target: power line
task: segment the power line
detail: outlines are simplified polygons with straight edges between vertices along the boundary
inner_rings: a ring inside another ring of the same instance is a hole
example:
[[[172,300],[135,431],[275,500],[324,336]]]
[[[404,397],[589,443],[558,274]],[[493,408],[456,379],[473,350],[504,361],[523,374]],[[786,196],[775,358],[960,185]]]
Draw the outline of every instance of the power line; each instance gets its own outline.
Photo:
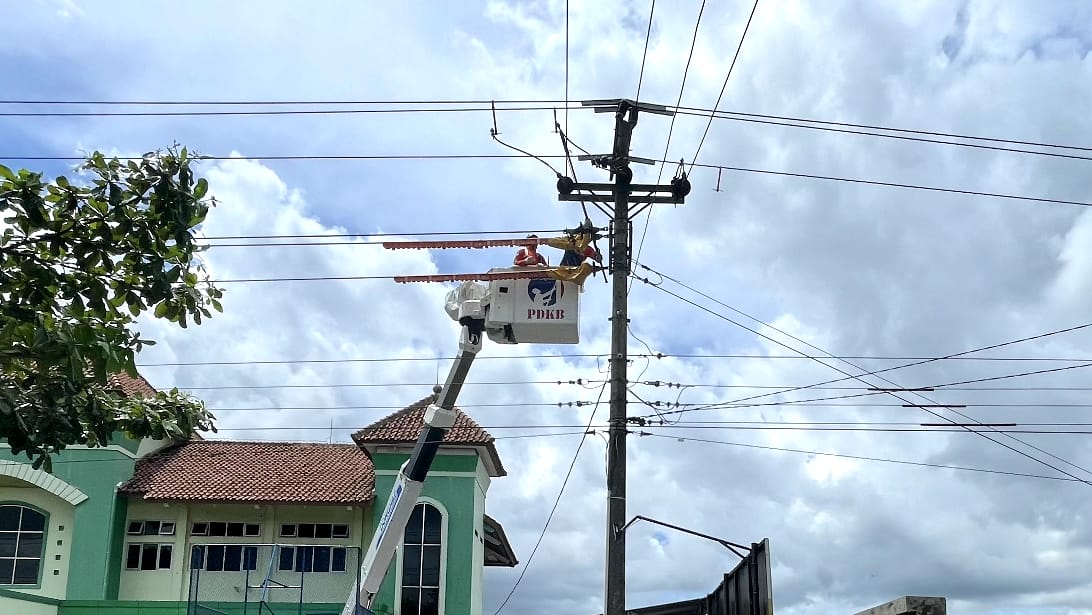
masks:
[[[690,48],[682,76],[676,107],[681,104],[687,78],[696,45],[696,39],[707,0],[703,0],[696,19]],[[666,163],[674,127],[677,117],[677,113],[672,113],[663,155],[655,184],[660,182]],[[639,261],[650,223],[654,207],[648,207],[646,220],[638,246],[634,260]]]
[[[538,549],[542,542],[561,500],[563,494],[573,471],[586,438],[587,433],[590,429],[606,388],[606,383],[600,389],[599,396],[596,401],[585,431],[576,448],[572,460],[560,487],[556,498],[540,534],[517,579],[508,594],[494,613],[494,615],[498,615],[510,600],[523,579]]]
[[[963,434],[971,432],[935,425],[924,426],[919,423],[904,422],[870,423],[830,422],[825,423],[740,421],[735,422],[685,423],[665,425],[648,424],[641,427],[660,429],[687,429],[741,431],[821,431],[844,432],[938,433],[952,433]],[[1033,429],[1029,427],[1092,427],[1092,423],[1021,423],[993,424],[1002,433],[1017,433],[1067,435],[1092,435],[1092,430]],[[217,432],[284,431],[363,431],[368,426],[273,426],[259,427],[217,428]],[[451,428],[456,431],[523,429],[591,429],[591,426],[571,424],[535,425],[522,424],[518,425],[489,425]]]
[[[972,354],[982,351],[991,350],[1085,329],[1092,327],[1092,322],[1082,324],[992,345],[938,357],[931,357],[913,362],[871,371],[854,376],[843,371],[771,337],[707,308],[643,278],[638,278],[646,284],[739,327],[814,361],[843,373],[845,377],[825,381],[809,385],[788,388],[780,391],[739,399],[738,402],[808,389],[818,386],[840,383],[849,380],[858,380],[866,385],[870,384],[860,379],[866,376],[870,376]],[[840,358],[740,311],[672,277],[639,263],[638,266],[666,279],[752,320],[803,343],[821,352],[829,358],[846,362],[844,358]],[[959,382],[948,384],[957,385],[966,383]],[[865,371],[863,368],[853,365],[857,369]]]
[[[0,111],[0,117],[250,117],[273,116],[313,116],[436,113],[453,113],[476,112],[488,113],[522,111],[549,111],[558,109],[556,105],[548,106],[499,107],[493,106],[465,107],[421,108],[339,109],[303,109],[199,111],[80,111],[46,112],[42,111],[20,112]],[[566,105],[564,110],[588,110],[590,107]]]
[[[888,361],[937,361],[941,360],[950,361],[1022,362],[1073,362],[1077,363],[1092,362],[1092,357],[1055,357],[1021,356],[1010,357],[1004,356],[959,356],[893,355],[830,355],[829,358],[844,359]],[[808,360],[807,356],[793,355],[746,354],[745,353],[723,354],[694,354],[657,353],[650,355],[629,355],[653,358],[716,359],[792,360]],[[703,386],[701,385],[673,385],[677,386]]]
[[[491,230],[469,231],[448,231],[349,233],[295,234],[238,235],[205,236],[197,238],[208,241],[233,240],[272,239],[315,239],[338,238],[367,238],[390,237],[455,236],[506,235],[524,235],[530,233],[561,233],[566,229],[539,229],[537,230],[517,230],[503,231]]]
[[[270,360],[246,360],[202,361],[145,363],[139,364],[138,368],[157,367],[204,366],[254,365],[325,364],[362,363],[382,363],[427,361],[428,362],[452,360],[456,357],[440,356],[436,357],[400,357],[366,358],[314,359]],[[547,354],[503,356],[485,356],[477,357],[476,361],[487,360],[512,360],[535,359],[570,358],[585,358],[604,357],[606,354],[559,354],[555,355]]]
[[[907,189],[974,196],[979,196],[1041,203],[1073,205],[1087,207],[1092,207],[1092,202],[1032,197],[1017,195],[931,186],[924,185],[841,177],[813,174],[759,169],[724,165],[702,164],[691,164],[695,166],[730,171],[817,180]]]
[[[687,299],[660,286],[654,284],[655,288],[672,295],[690,304],[775,343],[795,352],[806,355],[807,354],[782,342]],[[1012,451],[1018,454],[1091,486],[1092,482],[1078,477],[1052,464],[1014,447],[991,437],[986,433],[977,430],[974,432],[986,439]],[[1046,333],[1015,341],[985,347],[979,350],[987,350],[1022,342],[1028,341],[1092,326],[1092,322],[1079,326]],[[850,379],[856,379],[864,384],[868,384],[864,377],[897,368],[891,368],[855,375],[814,357],[815,361],[845,375]],[[1091,474],[1088,470],[1012,436],[1006,436],[1066,464]],[[952,420],[930,409],[922,407],[920,404],[915,406],[920,408],[939,419],[955,423]],[[910,403],[907,399],[894,392],[887,391],[886,393],[906,403]],[[954,413],[973,422],[973,419],[959,412]],[[956,353],[956,355],[967,354],[974,351]],[[650,271],[662,275],[658,272],[646,267]],[[819,384],[831,384],[835,382],[824,382]],[[678,284],[682,285],[682,283],[670,278]],[[757,319],[749,317],[757,322],[762,322]],[[862,368],[852,365],[857,369],[861,370]],[[916,394],[924,399],[928,399],[921,395]],[[767,323],[762,323],[767,326],[772,326]],[[828,354],[820,349],[824,354]]]
[[[454,360],[449,356],[424,356],[420,357],[388,357],[321,359],[263,360],[211,361],[144,363],[137,366],[141,368],[150,367],[224,365],[243,365],[329,363],[387,363]],[[927,356],[835,355],[828,358],[843,360],[930,361],[1032,362],[1064,362],[1079,363],[1092,362],[1092,357],[1009,357],[987,356]],[[630,358],[666,358],[707,360],[730,359],[757,360],[796,360],[808,358],[797,355],[731,354],[679,354],[654,353],[650,354],[630,354]],[[655,380],[629,383],[672,388],[697,388],[701,387],[724,388],[780,389],[792,389],[793,385],[769,385],[678,383]],[[603,353],[563,353],[559,354],[544,354],[478,357],[479,360],[502,360],[600,358],[607,356]],[[1073,391],[1092,390],[1092,387],[962,387],[946,386],[946,390],[991,391]],[[868,390],[876,387],[838,387],[808,386],[807,389],[828,390]]]
[[[648,21],[648,25],[642,58],[637,89],[634,102],[638,104],[640,97],[640,93],[643,81],[643,76],[652,27],[656,1],[652,0]]]
[[[837,425],[860,426],[936,426],[940,424],[924,424],[914,421],[758,421],[753,420],[749,421],[685,421],[673,424],[672,426],[709,425],[788,425],[811,426]],[[1092,422],[1013,422],[1004,425],[1014,427],[1024,427],[1037,426],[1042,427],[1083,426],[1092,427]],[[324,429],[324,427],[317,427],[314,429]],[[997,426],[999,423],[990,423]]]
[[[728,402],[701,404],[679,404],[679,406],[690,406],[690,408],[678,411],[677,414],[686,414],[699,411],[713,410],[782,407],[805,408],[827,407],[872,408],[890,407],[916,409],[935,407],[943,409],[970,408],[1070,408],[1083,409],[1092,408],[1092,404],[1068,403],[963,403],[925,404],[908,402],[904,403],[882,402],[870,403],[807,403],[813,400],[732,403]],[[890,391],[878,391],[858,395],[833,397],[828,399],[868,396],[889,395]],[[675,407],[675,404],[663,404],[663,407]],[[652,418],[653,415],[646,415],[641,418]]]
[[[793,388],[793,385],[757,385],[735,384],[689,383],[677,383],[661,381],[641,381],[630,384],[681,389],[696,388],[734,389],[780,389]],[[1021,392],[1066,391],[1074,392],[1085,391],[1092,391],[1092,387],[1050,386],[1000,387],[975,387],[954,386],[942,388],[945,391],[981,391]],[[853,391],[877,391],[877,387],[859,386],[818,386],[809,388],[809,390]],[[919,391],[928,392],[935,391],[937,387],[915,387]],[[909,391],[912,387],[899,387],[899,390]],[[843,359],[847,357],[829,357]]]
[[[361,388],[386,388],[411,386],[415,387],[434,386],[434,383],[408,382],[370,382],[366,383],[301,384],[279,384],[184,386],[176,385],[168,388],[174,388],[191,391],[204,390],[240,390],[263,389],[306,389]],[[568,380],[538,380],[471,382],[463,383],[463,386],[510,385],[538,385],[542,384],[565,385],[576,385],[583,386],[605,382],[604,380],[570,379]]]
[[[754,0],[753,6],[734,54],[725,79],[707,124],[691,162],[690,169],[692,171],[695,165],[712,123],[713,116],[715,114],[723,95],[745,40],[758,5],[758,0]]]
[[[568,117],[569,105],[569,60],[570,34],[569,21],[570,13],[569,0],[565,0],[565,111],[564,117],[565,123],[565,131],[568,135],[569,129]]]
[[[1083,368],[1092,367],[1092,363],[1084,363],[1082,364],[1074,365],[1063,367],[1032,371],[993,377],[989,377],[960,381],[944,384],[934,385],[934,388],[944,388],[950,386],[955,386],[1008,379],[1027,376],[1044,374]]]
[[[294,426],[249,427],[227,428],[217,428],[217,432],[246,431],[283,431],[287,430],[328,431],[332,429],[336,431],[358,431],[369,428],[366,426]],[[477,429],[490,430],[513,429],[557,429],[566,428],[571,429],[584,428],[584,425],[570,424],[536,425],[532,424],[524,424],[520,425],[490,425],[468,426],[454,426],[448,430],[461,430],[472,431]]]
[[[489,107],[381,109],[263,110],[231,111],[168,111],[24,112],[0,112],[0,117],[247,117],[274,116],[321,116],[377,114],[442,113],[457,112],[546,111],[557,110],[556,106],[514,107]],[[831,122],[801,118],[782,118],[789,121],[780,121],[773,119],[759,119],[763,117],[778,118],[782,117],[703,109],[695,107],[684,108],[677,105],[671,108],[678,114],[709,118],[710,122],[715,119],[788,127],[924,143],[1078,160],[1092,160],[1092,156],[1031,150],[982,144],[928,138],[836,127],[831,125],[858,126],[854,124]],[[985,137],[964,136],[964,138],[1016,144],[1025,142]],[[1083,150],[1092,149],[1073,146],[1031,143],[1039,147]],[[899,128],[878,127],[874,129],[909,133],[942,134],[925,131],[905,131]],[[566,102],[564,109],[567,117],[569,109],[585,110],[589,107],[573,106]],[[823,125],[813,125],[799,122],[812,122]]]
[[[351,161],[400,160],[478,160],[501,159],[519,159],[526,158],[526,154],[368,154],[332,155],[277,155],[259,156],[205,155],[191,155],[192,160],[253,160],[300,161],[304,160],[317,161],[332,161],[336,160]],[[74,161],[81,162],[87,159],[83,156],[0,156],[0,159],[32,161]],[[130,161],[140,161],[141,157],[133,156],[129,157],[117,156],[117,160]],[[560,155],[543,155],[538,158],[564,158]]]
[[[261,110],[224,112],[0,112],[0,116],[82,116],[139,115],[155,116],[186,115],[272,115],[317,114],[329,115],[371,113],[413,113],[473,111],[523,111],[556,110],[559,103],[565,106],[566,116],[569,109],[587,109],[582,106],[572,106],[566,94],[565,100],[492,100],[338,101],[84,101],[16,100],[0,101],[0,104],[19,105],[185,106],[228,106],[399,105],[490,105],[489,107],[409,109],[332,109],[291,111]],[[906,140],[947,145],[988,149],[1026,154],[1053,156],[1086,160],[1092,157],[1078,156],[1009,148],[990,147],[979,144],[910,137],[904,135],[918,135],[1065,150],[1092,151],[1092,147],[926,130],[798,117],[680,106],[681,101],[673,107],[666,107],[680,114],[729,120]],[[532,104],[552,106],[504,107],[513,104]],[[876,130],[906,134],[888,134],[872,132]]]
[[[406,406],[376,405],[344,405],[342,406],[290,406],[236,407],[216,407],[206,409],[213,412],[260,411],[334,411],[357,410],[403,410]],[[550,407],[564,408],[575,407],[584,407],[592,405],[593,401],[581,400],[573,400],[553,403],[532,402],[459,404],[460,409],[473,408],[524,408],[537,407],[541,408]]]
[[[797,337],[726,304],[667,275],[664,279],[669,279],[676,283],[748,318],[802,343],[832,358],[833,354],[826,351]],[[1062,463],[1082,471],[1088,474],[1092,474],[1090,470],[1037,446],[1008,433],[1002,434],[1009,439]],[[1008,378],[1039,374],[1090,366],[1092,362],[1068,367],[1009,375],[1004,377],[998,377],[950,383],[953,386],[1004,379]],[[1037,458],[991,437],[980,431],[975,431],[982,437],[1028,458],[1036,461],[1070,476],[1075,476]],[[982,423],[969,416],[954,409],[957,406],[940,404],[917,391],[909,391],[914,395],[924,400],[933,406],[947,409],[963,419],[977,423]],[[1071,328],[1052,332],[982,349],[986,350],[1011,344],[1024,342],[1064,332],[1068,332],[1092,326],[1091,322]],[[943,416],[936,412],[922,405],[916,406],[938,418],[956,424],[953,420]],[[866,369],[842,358],[841,361],[860,371],[864,372]],[[898,386],[895,382],[880,375],[881,380],[893,385]],[[891,395],[903,401],[907,399],[888,391]],[[798,351],[778,341],[777,343],[791,350]],[[854,378],[864,383],[866,382],[859,376]],[[835,368],[840,372],[848,375],[848,372]],[[1091,486],[1091,482],[1083,481]],[[890,370],[880,370],[874,373]],[[941,384],[938,388],[945,386]],[[662,276],[659,272],[655,273]],[[963,427],[969,431],[969,428]]]
[[[162,100],[128,100],[0,100],[0,104],[15,105],[90,105],[113,106],[285,106],[294,105],[298,106],[321,105],[439,105],[496,104],[500,105],[513,104],[540,104],[555,105],[566,101],[550,99],[459,99],[365,100],[341,99],[343,100],[274,100],[242,101],[208,100],[200,101]]]
[[[638,435],[660,438],[666,438],[686,442],[697,442],[764,450],[831,457],[905,465],[955,470],[1058,481],[1073,482],[1085,482],[1080,479],[1069,477],[1062,477],[960,466],[944,464],[938,464],[865,456],[843,454],[799,449],[740,443],[708,439],[638,432]]]
[[[965,434],[982,433],[979,428],[972,426],[970,430],[952,427],[878,427],[856,426],[763,425],[697,425],[672,424],[660,425],[651,424],[644,427],[660,429],[685,429],[743,431],[795,431],[818,432],[873,432],[896,433],[946,433]],[[1092,430],[1026,429],[1019,429],[1003,427],[988,427],[994,433],[1013,433],[1059,435],[1063,434],[1072,435],[1085,435],[1092,434]]]
[[[568,432],[520,434],[496,436],[492,440],[506,440],[525,439],[557,437],[575,435],[583,435],[587,432],[572,431]],[[54,455],[53,464],[111,463],[132,463],[132,459],[128,457],[122,457],[111,459],[77,459],[67,460]],[[329,445],[327,441],[310,440],[291,440],[250,439],[246,440],[226,440],[232,442],[237,442],[295,444],[306,444]],[[216,438],[207,438],[203,441],[210,442],[225,441]],[[137,463],[145,460],[138,458]],[[336,445],[345,446],[344,442]]]
[[[694,162],[690,166],[727,171],[798,178],[895,188],[1023,201],[1028,202],[1092,207],[1092,202],[1050,198],[923,185],[793,172]],[[463,160],[520,159],[528,156],[513,154],[376,154],[372,155],[286,155],[264,156],[225,156],[205,155],[193,156],[198,160],[325,161],[350,161]],[[84,161],[86,157],[72,156],[0,156],[0,159],[26,161]],[[538,159],[564,159],[564,155],[537,155]],[[119,160],[140,160],[140,157],[118,157]],[[665,162],[662,158],[653,162]]]
[[[705,113],[716,113],[718,118],[725,119],[750,118],[791,122],[795,122],[871,130],[879,130],[911,134],[1019,145],[1031,146],[1052,149],[1066,149],[1080,151],[1092,151],[1092,147],[982,136],[876,125],[831,121],[797,117],[762,114],[733,111],[714,111],[707,109],[692,107],[676,107],[676,112],[696,112],[703,117]],[[812,126],[800,125],[793,127],[812,128]]]
[[[1031,150],[975,143],[952,141],[922,137],[908,136],[904,134],[889,134],[864,130],[856,130],[848,128],[840,128],[822,125],[811,125],[785,121],[765,120],[750,116],[725,115],[726,112],[715,112],[711,114],[705,112],[677,110],[676,113],[687,115],[749,123],[797,128],[853,135],[874,137],[930,144],[935,144],[986,150],[1078,160],[1092,160],[1092,156]],[[891,128],[886,130],[900,130]]]

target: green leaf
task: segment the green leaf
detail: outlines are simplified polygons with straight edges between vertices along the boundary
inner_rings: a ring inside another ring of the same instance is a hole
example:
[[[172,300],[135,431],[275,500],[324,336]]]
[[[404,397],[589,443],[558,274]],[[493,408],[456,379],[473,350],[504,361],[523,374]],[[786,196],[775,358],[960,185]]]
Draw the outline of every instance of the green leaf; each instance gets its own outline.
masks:
[[[132,401],[106,391],[107,376],[124,371],[135,375],[135,352],[153,344],[130,329],[145,310],[184,328],[212,317],[208,305],[222,312],[220,288],[198,284],[202,271],[193,232],[216,200],[201,201],[209,192],[207,180],[196,177],[188,165],[191,153],[174,147],[130,164],[95,152],[80,168],[89,177],[83,186],[62,177],[43,183],[42,173],[0,167],[0,206],[9,222],[0,237],[6,247],[39,230],[48,232],[47,238],[19,247],[16,258],[0,259],[0,293],[5,299],[0,326],[0,441],[8,443],[13,454],[22,455],[51,471],[53,455],[71,445],[101,446],[110,442],[111,433],[184,437],[194,430],[215,432],[214,417],[198,401],[181,394]]]

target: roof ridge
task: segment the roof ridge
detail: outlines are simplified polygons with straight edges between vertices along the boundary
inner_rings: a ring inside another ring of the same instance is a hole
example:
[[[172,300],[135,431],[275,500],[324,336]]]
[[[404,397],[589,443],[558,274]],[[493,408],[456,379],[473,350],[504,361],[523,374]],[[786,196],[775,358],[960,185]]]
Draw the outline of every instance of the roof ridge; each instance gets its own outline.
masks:
[[[384,426],[388,423],[409,413],[426,407],[430,404],[434,403],[438,398],[438,393],[433,393],[425,397],[416,401],[401,409],[387,415],[362,428],[357,432],[368,430],[378,429]],[[456,412],[462,412],[456,407]]]
[[[212,438],[206,438],[208,439],[184,441],[180,445],[197,445],[209,443],[224,444],[243,444],[266,445],[274,446],[279,445],[310,445],[328,447],[358,448],[354,443],[292,440],[244,440]]]
[[[118,492],[148,500],[173,500],[256,502],[263,501],[293,503],[357,504],[369,501],[374,497],[374,467],[367,455],[356,446],[345,443],[214,440],[183,442],[156,452],[137,461],[133,476],[122,485]]]

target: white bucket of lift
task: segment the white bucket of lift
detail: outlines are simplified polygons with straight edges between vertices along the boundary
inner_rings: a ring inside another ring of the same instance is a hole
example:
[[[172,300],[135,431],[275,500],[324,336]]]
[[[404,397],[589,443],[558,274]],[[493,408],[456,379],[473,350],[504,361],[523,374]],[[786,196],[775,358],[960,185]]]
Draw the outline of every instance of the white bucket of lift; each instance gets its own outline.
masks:
[[[485,328],[488,338],[497,343],[507,344],[522,343],[561,344],[579,344],[579,309],[580,287],[576,283],[546,279],[522,279],[494,280],[489,282]],[[526,271],[525,267],[506,269],[491,269],[489,273],[509,271]]]

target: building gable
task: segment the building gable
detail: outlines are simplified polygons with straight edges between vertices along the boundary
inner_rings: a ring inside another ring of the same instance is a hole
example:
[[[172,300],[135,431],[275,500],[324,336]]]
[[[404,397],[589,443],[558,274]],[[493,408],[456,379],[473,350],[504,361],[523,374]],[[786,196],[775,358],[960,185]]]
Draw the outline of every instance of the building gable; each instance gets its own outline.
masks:
[[[436,402],[438,391],[352,434],[353,440],[370,456],[382,448],[391,453],[403,448],[407,453],[420,436],[424,421],[424,415],[429,405]],[[491,477],[505,476],[506,472],[496,448],[494,438],[465,413],[456,407],[456,418],[452,427],[447,431],[442,442],[441,451],[462,449],[476,452],[486,467]]]

